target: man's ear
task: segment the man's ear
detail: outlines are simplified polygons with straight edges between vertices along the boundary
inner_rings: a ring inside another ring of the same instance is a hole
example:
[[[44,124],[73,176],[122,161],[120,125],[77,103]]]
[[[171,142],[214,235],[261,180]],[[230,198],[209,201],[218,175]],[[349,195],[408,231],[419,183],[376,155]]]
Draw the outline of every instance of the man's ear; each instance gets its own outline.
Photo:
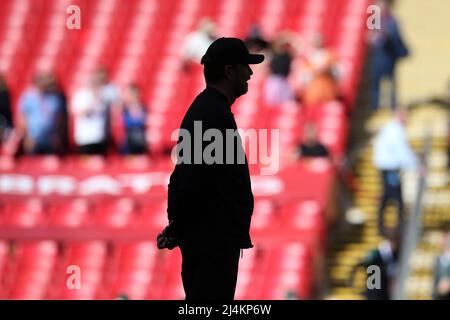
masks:
[[[233,67],[234,66],[228,65],[226,65],[224,69],[226,79],[232,79],[234,75],[235,71]]]

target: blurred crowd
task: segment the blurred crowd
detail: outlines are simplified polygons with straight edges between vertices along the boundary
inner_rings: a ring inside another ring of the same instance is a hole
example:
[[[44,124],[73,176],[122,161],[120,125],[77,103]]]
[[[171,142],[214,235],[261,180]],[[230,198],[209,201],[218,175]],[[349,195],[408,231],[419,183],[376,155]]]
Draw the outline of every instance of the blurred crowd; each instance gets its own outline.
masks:
[[[111,151],[123,154],[144,154],[149,152],[146,134],[149,116],[142,100],[139,87],[133,84],[121,89],[109,80],[107,70],[99,67],[90,76],[88,83],[75,91],[69,99],[52,72],[40,72],[33,77],[31,85],[20,95],[16,107],[12,107],[7,85],[3,77],[0,77],[0,92],[1,114],[0,118],[1,140],[6,141],[13,128],[21,139],[19,154],[32,155],[56,154],[61,155],[69,153],[104,155]],[[262,95],[264,108],[276,108],[289,101],[297,101],[302,105],[304,110],[325,102],[340,99],[339,81],[342,71],[333,51],[327,47],[322,36],[318,34],[306,42],[298,35],[290,31],[282,31],[272,39],[265,39],[258,25],[253,24],[245,37],[245,41],[250,51],[264,53],[267,59],[265,81]],[[182,47],[182,70],[187,73],[194,68],[199,68],[201,58],[210,44],[217,38],[215,23],[208,18],[203,18],[195,30],[188,34]],[[327,149],[317,141],[316,125],[312,122],[307,124],[305,141],[300,142],[298,155],[311,156],[329,156]],[[123,133],[120,138],[115,137],[113,128],[121,128]]]
[[[13,127],[21,137],[20,153],[29,155],[44,154],[64,154],[71,153],[104,155],[111,151],[123,154],[144,154],[150,151],[146,133],[149,117],[147,107],[142,100],[140,88],[132,83],[125,88],[120,88],[109,80],[107,70],[99,67],[91,75],[88,83],[74,92],[69,101],[54,75],[49,72],[35,74],[30,87],[20,95],[17,107],[12,108],[7,85],[4,78],[0,76],[0,136],[2,141],[6,140]],[[295,153],[296,157],[329,157],[330,153],[318,138],[316,121],[309,111],[324,103],[343,99],[340,89],[340,82],[345,76],[345,68],[322,34],[316,33],[307,38],[289,30],[283,30],[270,39],[264,35],[261,27],[254,23],[243,37],[250,51],[256,53],[262,53],[266,56],[264,84],[262,90],[262,107],[275,110],[285,103],[295,101],[300,105],[305,121],[302,138]],[[370,56],[370,106],[374,109],[380,108],[381,82],[388,80],[391,84],[389,104],[393,110],[397,106],[395,90],[395,66],[398,61],[410,53],[402,38],[398,24],[391,11],[391,0],[377,0],[382,16],[382,28],[368,31],[367,40]],[[201,68],[200,61],[207,48],[219,36],[215,22],[205,16],[199,22],[196,28],[186,36],[180,47],[182,72],[189,73],[192,69]],[[117,131],[122,133],[115,137]]]
[[[261,108],[272,110],[279,108],[285,103],[294,102],[298,103],[304,116],[305,126],[301,129],[304,133],[303,140],[299,142],[298,149],[288,156],[293,160],[303,157],[329,157],[330,153],[324,145],[319,142],[317,130],[317,120],[309,112],[317,106],[327,102],[343,99],[339,88],[339,83],[342,78],[344,71],[333,50],[326,44],[323,36],[319,32],[308,39],[290,30],[283,30],[271,38],[266,37],[258,24],[252,24],[247,33],[243,38],[250,52],[264,54],[266,59],[263,65],[265,75],[262,91],[262,103]],[[200,67],[201,58],[210,44],[218,38],[215,23],[208,18],[203,18],[195,29],[186,37],[182,49],[183,71],[188,73]]]
[[[142,154],[148,151],[146,136],[147,111],[141,99],[139,87],[132,83],[122,90],[109,81],[107,71],[103,68],[99,68],[92,73],[87,84],[75,91],[69,102],[65,93],[61,88],[54,74],[48,72],[38,73],[33,77],[31,86],[21,94],[17,104],[16,117],[12,116],[11,98],[7,87],[4,78],[0,77],[1,112],[0,121],[0,133],[2,141],[6,142],[13,131],[21,137],[18,153],[28,155],[47,155],[51,154],[62,155],[69,153],[96,155],[105,155],[111,150],[124,154]],[[111,126],[117,126],[123,129],[122,137],[113,140]]]
[[[342,68],[337,60],[333,50],[328,47],[320,33],[315,34],[311,39],[305,39],[298,34],[289,30],[283,30],[270,40],[265,37],[259,25],[253,23],[244,38],[250,52],[257,53],[263,53],[266,57],[268,73],[265,82],[263,92],[264,103],[266,107],[277,107],[288,101],[294,100],[300,102],[305,106],[313,106],[328,101],[340,98],[339,85],[339,80],[342,75]],[[200,63],[201,58],[210,44],[218,37],[214,22],[207,18],[203,18],[196,29],[188,35],[183,46],[183,62],[184,70],[188,72],[196,65]]]

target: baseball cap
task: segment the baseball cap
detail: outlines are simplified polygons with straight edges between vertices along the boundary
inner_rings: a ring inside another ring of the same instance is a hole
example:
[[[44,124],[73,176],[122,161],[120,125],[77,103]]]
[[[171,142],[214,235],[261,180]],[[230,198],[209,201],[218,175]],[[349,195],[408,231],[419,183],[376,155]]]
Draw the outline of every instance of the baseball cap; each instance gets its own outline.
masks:
[[[201,64],[218,64],[222,65],[245,64],[258,64],[264,61],[264,55],[258,54],[251,54],[248,49],[244,42],[240,39],[236,38],[229,38],[223,37],[214,41],[208,48],[205,54],[201,60]]]

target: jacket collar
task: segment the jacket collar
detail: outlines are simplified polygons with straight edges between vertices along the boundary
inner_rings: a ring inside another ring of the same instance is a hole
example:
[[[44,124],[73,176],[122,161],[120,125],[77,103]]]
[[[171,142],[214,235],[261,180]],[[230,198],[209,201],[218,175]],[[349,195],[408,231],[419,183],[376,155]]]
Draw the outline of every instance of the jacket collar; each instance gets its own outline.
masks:
[[[231,106],[227,98],[222,92],[215,88],[207,85],[205,91],[206,92],[207,92],[214,95],[220,99],[223,100],[227,107],[227,110],[231,111]]]

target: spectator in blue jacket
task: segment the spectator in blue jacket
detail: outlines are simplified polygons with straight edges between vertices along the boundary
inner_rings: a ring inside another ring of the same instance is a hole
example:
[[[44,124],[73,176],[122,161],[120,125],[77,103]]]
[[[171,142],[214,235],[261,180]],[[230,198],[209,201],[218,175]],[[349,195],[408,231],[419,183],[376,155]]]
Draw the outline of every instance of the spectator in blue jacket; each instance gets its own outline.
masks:
[[[56,154],[61,143],[61,124],[63,112],[63,102],[58,95],[50,90],[52,76],[48,73],[38,73],[34,79],[34,86],[25,91],[21,97],[19,103],[19,125],[24,133],[24,152],[31,155]]]
[[[123,153],[128,154],[142,154],[147,152],[146,127],[147,114],[146,109],[140,98],[139,88],[136,85],[130,84],[125,93],[123,111],[123,121],[125,130],[126,138],[125,144],[123,148]]]
[[[378,0],[376,4],[380,7],[381,15],[381,29],[370,30],[369,37],[369,42],[371,57],[370,69],[371,79],[371,99],[370,103],[372,110],[377,109],[380,105],[380,89],[382,80],[386,79],[389,80],[390,86],[389,103],[391,108],[394,109],[396,105],[395,70],[396,63],[401,59],[409,55],[409,51],[401,35],[397,21],[391,12],[392,0]]]

